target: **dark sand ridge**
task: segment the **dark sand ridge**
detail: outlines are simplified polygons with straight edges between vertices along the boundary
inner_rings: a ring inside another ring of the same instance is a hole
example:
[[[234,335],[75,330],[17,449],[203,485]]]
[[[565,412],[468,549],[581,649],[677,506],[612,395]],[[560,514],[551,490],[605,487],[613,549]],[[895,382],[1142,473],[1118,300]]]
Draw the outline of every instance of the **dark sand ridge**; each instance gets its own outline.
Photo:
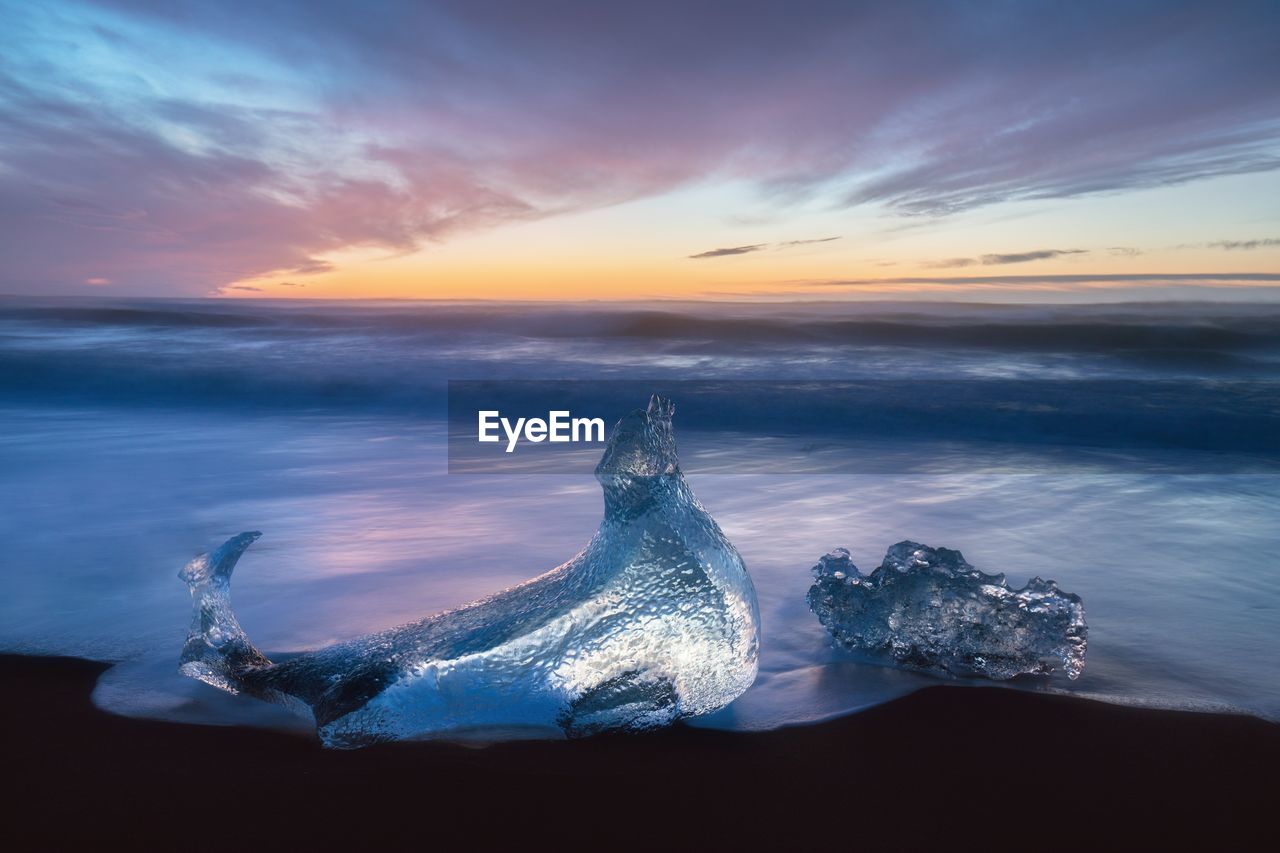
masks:
[[[568,849],[831,849],[1065,849],[1270,847],[1275,825],[1280,725],[1245,716],[1154,711],[1005,689],[938,687],[829,723],[756,734],[676,728],[644,736],[605,736],[570,742],[516,742],[477,748],[441,743],[390,744],[353,752],[324,751],[309,738],[241,728],[200,727],[115,717],[92,707],[88,697],[103,664],[73,659],[0,656],[3,701],[4,835],[7,849],[64,849],[73,843],[123,843],[143,849],[400,849],[516,849],[551,844]]]

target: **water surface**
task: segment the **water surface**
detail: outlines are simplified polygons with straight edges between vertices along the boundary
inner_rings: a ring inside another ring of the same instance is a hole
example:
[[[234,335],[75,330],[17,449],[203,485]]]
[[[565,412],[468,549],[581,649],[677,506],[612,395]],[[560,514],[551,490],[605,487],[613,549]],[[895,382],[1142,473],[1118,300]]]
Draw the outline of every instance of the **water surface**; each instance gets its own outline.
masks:
[[[956,443],[942,412],[933,436],[862,427],[847,441],[827,425],[816,466],[762,470],[724,460],[813,454],[813,440],[753,430],[745,412],[736,431],[677,431],[691,486],[746,559],[760,595],[763,629],[760,679],[737,703],[697,724],[748,729],[809,722],[864,707],[934,682],[923,676],[860,664],[832,648],[803,600],[817,556],[843,545],[866,572],[901,538],[960,549],[981,570],[1006,572],[1015,586],[1038,574],[1083,597],[1090,629],[1086,671],[1078,681],[1031,679],[1014,685],[1166,707],[1239,710],[1280,719],[1280,524],[1280,481],[1266,440],[1276,409],[1265,390],[1277,376],[1280,318],[1272,308],[1175,305],[1063,309],[960,306],[775,307],[672,305],[573,308],[446,304],[291,305],[157,301],[98,303],[0,301],[0,584],[0,647],[13,651],[70,654],[122,662],[100,684],[95,701],[118,712],[211,722],[295,726],[279,709],[220,693],[174,673],[189,614],[189,597],[175,573],[188,558],[245,529],[265,532],[236,569],[235,611],[254,642],[272,654],[307,649],[453,607],[545,571],[576,553],[600,521],[600,489],[582,470],[533,475],[448,473],[444,382],[474,378],[867,379],[910,387],[922,380],[1164,382],[1178,386],[1178,409],[1156,416],[1183,425],[1238,415],[1250,428],[1247,452],[1231,453],[1234,440],[1189,447],[1187,429],[1169,430],[1167,446],[1104,447],[1108,430],[1040,436],[1015,432]],[[1115,411],[1115,433],[1132,430],[1133,417]]]

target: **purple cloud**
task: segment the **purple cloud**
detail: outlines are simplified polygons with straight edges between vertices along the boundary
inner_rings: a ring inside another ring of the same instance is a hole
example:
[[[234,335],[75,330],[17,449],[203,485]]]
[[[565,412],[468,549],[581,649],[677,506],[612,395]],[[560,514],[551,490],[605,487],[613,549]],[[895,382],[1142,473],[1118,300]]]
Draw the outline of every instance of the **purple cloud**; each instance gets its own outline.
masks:
[[[1271,248],[1280,247],[1280,238],[1261,238],[1263,239],[1239,240],[1226,240],[1211,242],[1208,244],[1210,247],[1221,248],[1225,250],[1252,250],[1260,248]]]
[[[733,247],[719,248],[687,256],[691,259],[703,259],[746,254],[763,250],[769,244],[753,244]]]
[[[788,240],[776,244],[778,248],[784,248],[788,247],[824,243],[843,239],[839,236],[831,236],[831,237],[808,239]]]
[[[772,245],[777,249],[785,249],[798,246],[825,243],[841,239],[839,236],[822,238],[790,240],[771,244],[767,243],[754,244],[714,249],[687,256],[691,259],[703,259],[739,255],[761,251]]]
[[[1016,287],[1052,284],[1058,285],[1111,284],[1125,283],[1132,284],[1166,283],[1227,284],[1280,283],[1280,273],[1260,272],[1228,273],[1145,273],[1014,275],[980,275],[976,276],[865,278],[798,282],[797,286],[807,288],[852,288],[889,285],[931,285],[957,287],[980,285]]]
[[[1087,254],[1089,250],[1075,249],[1066,250],[1050,249],[1023,252],[998,254],[985,254],[977,258],[953,258],[935,262],[925,265],[934,268],[955,268],[979,265],[1001,265],[1022,263],[1055,258],[1068,255]]]
[[[643,198],[711,177],[753,183],[779,207],[819,196],[842,206],[873,204],[903,214],[934,216],[1011,199],[1061,198],[1279,168],[1280,7],[1272,3],[1172,4],[812,3],[800,14],[789,4],[498,2],[389,3],[370,8],[300,0],[235,8],[213,2],[119,2],[68,6],[62,16],[25,9],[9,28],[0,93],[0,290],[77,291],[91,278],[131,292],[205,293],[233,281],[267,273],[294,276],[323,271],[325,253],[362,245],[405,252],[462,231]],[[100,51],[71,54],[64,45],[93,39]],[[98,70],[85,64],[101,53],[114,63]]]

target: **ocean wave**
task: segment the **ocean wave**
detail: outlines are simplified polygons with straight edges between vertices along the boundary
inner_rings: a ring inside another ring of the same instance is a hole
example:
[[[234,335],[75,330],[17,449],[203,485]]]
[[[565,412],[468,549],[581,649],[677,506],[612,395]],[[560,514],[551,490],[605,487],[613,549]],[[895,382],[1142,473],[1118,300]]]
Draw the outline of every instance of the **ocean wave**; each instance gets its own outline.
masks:
[[[0,301],[0,323],[23,323],[43,329],[256,329],[397,334],[482,333],[551,339],[626,339],[744,343],[899,346],[917,348],[967,348],[1081,352],[1129,351],[1134,350],[1224,352],[1280,349],[1280,306],[1155,303],[1150,305],[1033,307],[984,305],[806,304],[756,304],[678,303],[676,307],[631,303],[567,306],[563,304],[306,302],[236,302],[213,300],[126,300],[88,304],[12,299]]]
[[[362,409],[440,416],[445,410],[446,381],[467,379],[751,380],[702,415],[695,409],[686,426],[697,428],[701,417],[713,428],[775,424],[781,413],[828,412],[809,419],[804,429],[941,434],[966,429],[978,439],[1011,428],[1009,402],[1030,407],[1016,421],[1020,432],[1103,441],[1111,430],[1203,434],[1206,417],[1221,420],[1218,446],[1272,426],[1266,382],[1280,377],[1280,312],[1271,307],[1157,306],[500,305],[482,303],[278,303],[156,300],[82,302],[0,299],[0,396],[9,401],[90,402],[150,406],[233,406],[261,410]],[[1154,386],[1120,392],[1077,385],[1068,393],[1045,383],[1065,379],[1200,382],[1173,400],[1162,390],[1160,407],[1151,402]],[[869,383],[843,407],[829,388],[792,383],[768,400],[768,382],[811,377]],[[908,423],[902,413],[932,400],[947,407],[946,420],[923,409]],[[948,381],[1002,379],[1015,384],[948,387]],[[1214,382],[1248,380],[1264,383],[1248,391],[1244,385],[1213,387]],[[1058,417],[1031,415],[1042,404],[1060,412]],[[610,393],[594,390],[596,398],[611,403]],[[1145,394],[1140,407],[1123,402]]]

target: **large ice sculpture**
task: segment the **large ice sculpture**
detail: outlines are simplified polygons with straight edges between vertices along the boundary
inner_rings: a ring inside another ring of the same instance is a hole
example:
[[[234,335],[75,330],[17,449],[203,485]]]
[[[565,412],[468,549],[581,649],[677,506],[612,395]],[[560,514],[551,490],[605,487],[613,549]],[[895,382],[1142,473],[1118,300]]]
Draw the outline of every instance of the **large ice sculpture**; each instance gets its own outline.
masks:
[[[672,428],[673,403],[655,396],[646,410],[636,410],[618,422],[595,474],[604,491],[604,517],[595,536],[580,554],[552,571],[481,601],[410,624],[273,664],[252,646],[234,618],[229,603],[229,578],[239,557],[260,534],[243,533],[186,566],[180,575],[190,585],[194,603],[193,623],[181,657],[181,671],[214,686],[311,710],[324,745],[349,749],[382,741],[440,736],[486,736],[519,729],[556,730],[573,737],[608,729],[646,729],[722,708],[749,687],[757,673],[759,615],[754,587],[739,555],[692,493],[679,468]]]
[[[839,645],[878,661],[940,675],[1005,680],[1024,673],[1047,674],[1060,662],[1069,678],[1078,678],[1084,666],[1087,630],[1081,599],[1036,576],[1023,589],[1010,589],[1003,574],[987,575],[967,563],[959,551],[904,541],[889,548],[880,567],[863,577],[844,548],[825,555],[813,569],[815,580],[808,593],[808,604]]]

